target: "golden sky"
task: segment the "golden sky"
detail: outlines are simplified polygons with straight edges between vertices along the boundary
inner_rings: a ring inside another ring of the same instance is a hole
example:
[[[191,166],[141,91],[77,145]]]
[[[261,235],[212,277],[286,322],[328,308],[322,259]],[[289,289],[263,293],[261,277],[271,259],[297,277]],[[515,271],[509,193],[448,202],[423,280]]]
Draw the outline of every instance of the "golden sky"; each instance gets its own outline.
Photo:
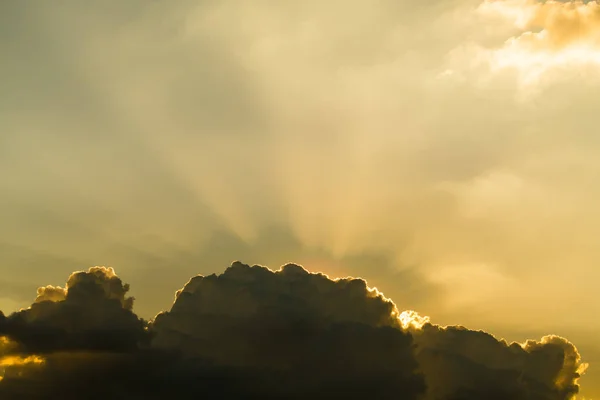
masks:
[[[573,341],[590,367],[582,383],[584,396],[599,398],[600,356],[597,288],[600,275],[600,210],[600,138],[596,130],[600,83],[600,2],[594,1],[461,0],[195,1],[77,1],[1,2],[0,25],[0,308],[6,313],[31,304],[38,286],[59,285],[70,272],[96,265],[111,265],[132,287],[137,313],[148,319],[171,305],[174,293],[192,274],[221,273],[234,259],[274,267],[291,261],[334,276],[361,276],[393,300],[399,308],[416,310],[438,324],[461,324],[519,341],[554,333]]]

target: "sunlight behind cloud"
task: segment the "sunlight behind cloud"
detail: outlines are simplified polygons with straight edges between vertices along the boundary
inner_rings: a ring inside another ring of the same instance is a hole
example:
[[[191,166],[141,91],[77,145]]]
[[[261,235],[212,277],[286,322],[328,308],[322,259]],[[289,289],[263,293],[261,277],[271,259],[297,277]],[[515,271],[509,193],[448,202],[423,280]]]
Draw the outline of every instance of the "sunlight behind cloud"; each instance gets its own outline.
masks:
[[[546,74],[557,70],[569,76],[578,72],[568,71],[574,68],[597,68],[600,64],[600,4],[596,1],[571,1],[503,0],[486,0],[477,9],[477,14],[484,19],[504,18],[508,24],[512,24],[518,31],[515,36],[508,37],[500,48],[479,47],[480,59],[488,63],[491,73],[497,73],[509,69],[515,69],[518,73],[520,84],[526,88],[543,82]],[[554,80],[558,76],[554,75],[549,79]]]
[[[22,367],[27,367],[31,365],[40,365],[45,361],[41,356],[33,355],[11,354],[18,349],[18,343],[5,336],[0,336],[0,382],[5,378],[7,374],[15,374],[17,375],[22,373]]]
[[[508,331],[539,330],[597,330],[600,324],[588,317],[600,313],[600,304],[595,299],[600,255],[595,238],[600,237],[599,141],[597,133],[600,48],[597,1],[448,1],[416,2],[392,0],[278,1],[160,2],[107,0],[85,3],[69,0],[28,7],[21,2],[1,4],[0,25],[9,33],[0,38],[7,57],[0,67],[5,89],[0,111],[0,266],[4,275],[0,285],[4,310],[16,310],[33,299],[19,282],[60,285],[56,278],[87,265],[113,265],[135,284],[140,316],[149,317],[166,306],[180,280],[238,258],[273,266],[290,261],[306,263],[334,276],[362,276],[412,310],[416,308],[434,320],[466,322],[484,327],[499,324]],[[39,299],[61,299],[61,290],[47,289]]]
[[[430,322],[430,318],[426,316],[421,316],[415,311],[407,310],[400,313],[399,318],[402,328],[407,329],[421,329],[425,324]]]

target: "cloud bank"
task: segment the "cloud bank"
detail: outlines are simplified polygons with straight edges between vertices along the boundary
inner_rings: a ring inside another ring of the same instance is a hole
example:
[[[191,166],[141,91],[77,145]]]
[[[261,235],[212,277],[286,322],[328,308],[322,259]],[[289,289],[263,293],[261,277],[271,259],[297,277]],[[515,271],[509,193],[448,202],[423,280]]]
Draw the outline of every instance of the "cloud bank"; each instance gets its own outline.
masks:
[[[578,380],[586,367],[573,344],[558,336],[547,336],[538,341],[509,344],[486,333],[457,326],[442,327],[433,324],[413,311],[400,312],[397,305],[359,278],[332,279],[322,273],[311,273],[300,266],[289,263],[276,271],[260,266],[249,266],[236,261],[220,275],[195,276],[177,293],[173,306],[147,323],[133,314],[133,299],[127,296],[128,289],[111,268],[97,267],[70,275],[65,288],[48,286],[40,288],[32,306],[0,318],[0,394],[3,399],[100,398],[150,399],[191,398],[196,395],[304,399],[319,397],[444,400],[471,399],[518,399],[549,400],[572,399],[579,389]]]

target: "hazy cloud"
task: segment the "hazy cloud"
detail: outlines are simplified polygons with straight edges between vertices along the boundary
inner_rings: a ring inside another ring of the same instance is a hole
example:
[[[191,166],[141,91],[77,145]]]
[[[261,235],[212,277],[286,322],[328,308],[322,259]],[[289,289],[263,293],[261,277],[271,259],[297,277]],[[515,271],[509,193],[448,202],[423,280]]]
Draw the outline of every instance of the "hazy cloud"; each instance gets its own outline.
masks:
[[[582,1],[578,0],[566,1],[547,1],[525,0],[521,1],[485,0],[479,8],[480,12],[486,14],[495,14],[505,17],[513,22],[515,26],[524,31],[518,36],[509,40],[513,42],[520,42],[524,46],[529,46],[534,50],[558,50],[575,45],[591,45],[594,49],[599,45],[600,33],[600,4],[596,1]]]
[[[589,83],[598,84],[597,66],[600,62],[600,4],[596,1],[586,1],[574,0],[570,1],[508,0],[485,0],[474,10],[474,19],[489,26],[485,34],[480,36],[483,40],[473,40],[463,45],[453,53],[454,61],[461,60],[462,67],[478,75],[480,84],[486,85],[498,75],[505,79],[512,73],[516,73],[517,81],[521,91],[520,98],[525,99],[533,94],[540,95],[543,90],[554,83],[584,79]],[[444,73],[453,75],[456,71],[451,68]]]

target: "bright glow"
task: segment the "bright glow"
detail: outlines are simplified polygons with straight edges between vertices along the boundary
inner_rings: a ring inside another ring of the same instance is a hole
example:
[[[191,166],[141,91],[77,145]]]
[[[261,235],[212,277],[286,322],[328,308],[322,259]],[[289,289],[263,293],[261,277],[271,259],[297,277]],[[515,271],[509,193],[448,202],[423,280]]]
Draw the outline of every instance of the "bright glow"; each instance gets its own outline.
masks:
[[[7,369],[14,368],[14,367],[18,368],[30,365],[38,365],[43,363],[45,360],[41,357],[36,355],[24,356],[13,354],[5,355],[8,353],[16,350],[17,344],[9,338],[5,336],[0,336],[0,381],[3,380]]]
[[[507,39],[501,48],[482,48],[488,59],[492,73],[509,68],[517,68],[520,82],[524,85],[538,84],[545,72],[558,68],[595,66],[600,65],[600,4],[596,1],[585,2],[581,1],[549,1],[543,2],[531,0],[485,0],[477,10],[477,14],[487,19],[498,17],[504,18],[514,27],[518,29],[519,33]]]
[[[426,316],[419,315],[416,311],[410,310],[406,310],[401,313],[399,317],[400,322],[403,329],[420,329],[426,324],[430,322],[430,318]]]
[[[22,366],[30,364],[40,364],[44,362],[44,359],[35,355],[25,357],[17,356],[6,356],[0,359],[0,367]]]
[[[45,361],[42,357],[35,355],[25,357],[16,355],[11,355],[0,358],[0,382],[4,379],[8,368],[19,368],[31,365],[40,365]],[[17,369],[17,373],[21,374],[21,371]]]
[[[559,51],[543,50],[533,50],[521,45],[517,39],[512,39],[507,42],[507,46],[501,49],[490,52],[490,66],[493,73],[508,68],[517,68],[520,81],[522,85],[530,85],[538,83],[545,73],[556,68],[567,68],[573,66],[596,66],[600,65],[600,49],[596,49],[587,45],[581,45],[569,47]]]

